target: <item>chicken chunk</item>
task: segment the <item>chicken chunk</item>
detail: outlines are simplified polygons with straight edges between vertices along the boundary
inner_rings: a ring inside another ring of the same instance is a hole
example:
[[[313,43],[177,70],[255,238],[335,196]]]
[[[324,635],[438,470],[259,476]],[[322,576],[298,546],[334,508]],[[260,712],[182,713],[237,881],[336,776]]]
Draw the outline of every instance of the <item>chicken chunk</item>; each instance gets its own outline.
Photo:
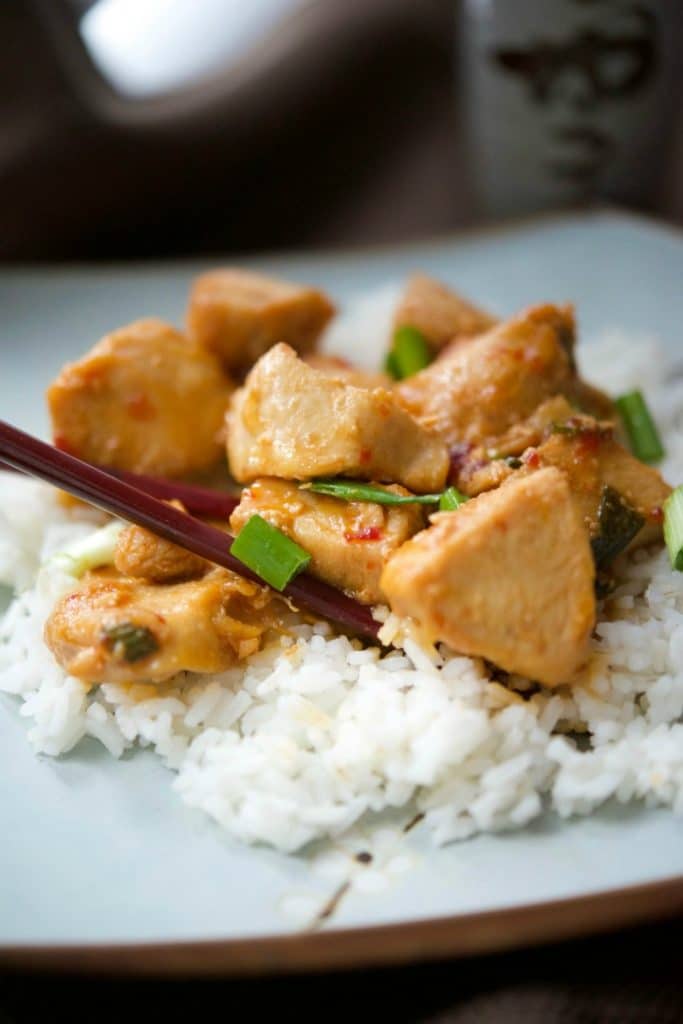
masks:
[[[545,401],[528,417],[514,424],[501,436],[487,439],[485,443],[477,446],[464,445],[461,451],[452,453],[451,461],[453,478],[458,488],[469,497],[498,486],[522,465],[520,457],[527,448],[538,446],[552,430],[555,424],[562,424],[574,417],[575,411],[564,396],[558,395]]]
[[[187,315],[188,333],[197,343],[218,355],[229,370],[242,373],[249,369],[263,353],[278,342],[286,342],[301,354],[313,349],[323,329],[334,314],[334,306],[323,292],[304,286],[273,279],[251,272],[227,268],[214,270],[198,277],[192,287]]]
[[[378,387],[388,388],[392,387],[393,381],[387,374],[381,372],[362,369],[354,366],[347,360],[342,357],[319,353],[312,353],[303,357],[304,362],[311,367],[331,377],[359,387],[372,389]]]
[[[190,343],[182,334],[158,319],[140,320],[105,337],[77,362],[65,366],[47,392],[55,445],[86,460],[108,466],[176,478],[209,469],[222,459],[224,418],[232,387],[214,356]]]
[[[209,567],[209,563],[199,556],[141,527],[131,524],[123,529],[118,537],[114,554],[114,566],[123,575],[159,583],[193,578],[202,575]]]
[[[613,438],[611,430],[591,420],[576,417],[577,427],[565,426],[569,433],[553,433],[536,449],[531,450],[524,456],[524,463],[527,471],[540,467],[552,466],[561,470],[567,477],[576,508],[591,537],[595,537],[599,531],[598,513],[604,488],[609,486],[645,519],[645,523],[630,544],[630,549],[660,540],[662,535],[662,506],[672,490],[657,470],[639,461]]]
[[[258,514],[298,543],[311,555],[310,572],[340,589],[364,604],[375,604],[385,600],[379,584],[382,568],[391,553],[425,525],[420,505],[391,507],[367,502],[348,502],[314,493],[288,481],[265,478],[257,480],[243,491],[241,503],[231,516],[230,525],[237,533],[254,514]],[[402,488],[394,486],[385,488],[397,494],[409,494]]]
[[[163,682],[181,671],[204,673],[220,672],[259,649],[264,633],[278,622],[276,608],[271,592],[224,569],[215,568],[200,580],[160,585],[155,585],[104,571],[86,576],[76,590],[60,599],[46,622],[45,640],[60,665],[70,674],[88,683],[112,682],[127,683],[138,681]]]
[[[437,352],[456,338],[473,336],[485,332],[496,324],[495,318],[473,305],[441,283],[423,274],[414,274],[408,281],[395,312],[393,323],[394,329],[403,326],[409,326],[419,329],[432,351]]]
[[[400,483],[415,493],[442,489],[448,472],[448,457],[445,445],[417,424],[396,402],[393,393],[380,388],[369,390],[344,383],[306,365],[289,346],[280,343],[263,356],[248,375],[244,387],[234,394],[228,419],[228,455],[231,472],[239,482],[249,482],[263,475],[300,480],[340,474],[365,479]]]
[[[458,652],[487,659],[507,671],[517,673],[551,686],[570,681],[587,656],[589,638],[595,622],[594,565],[587,534],[576,513],[565,476],[552,467],[511,481],[468,502],[456,511],[435,514],[431,526],[406,543],[389,559],[380,581],[394,612],[413,618],[433,640],[443,641]]]
[[[543,403],[529,418],[512,426],[506,434],[487,443],[492,447],[475,447],[463,454],[456,467],[456,485],[470,497],[493,489],[515,474],[533,472],[545,466],[553,466],[565,472],[577,511],[592,539],[600,532],[599,511],[605,487],[613,488],[646,522],[630,544],[632,548],[660,540],[662,531],[662,507],[671,490],[657,470],[642,463],[627,451],[613,436],[613,424],[577,413],[561,395]]]
[[[572,388],[575,377],[563,335],[574,329],[571,308],[540,306],[532,308],[494,328],[465,345],[455,346],[427,368],[400,383],[395,392],[401,405],[423,426],[451,446],[463,443],[480,444],[488,438],[500,436],[517,421],[528,416],[547,398]]]

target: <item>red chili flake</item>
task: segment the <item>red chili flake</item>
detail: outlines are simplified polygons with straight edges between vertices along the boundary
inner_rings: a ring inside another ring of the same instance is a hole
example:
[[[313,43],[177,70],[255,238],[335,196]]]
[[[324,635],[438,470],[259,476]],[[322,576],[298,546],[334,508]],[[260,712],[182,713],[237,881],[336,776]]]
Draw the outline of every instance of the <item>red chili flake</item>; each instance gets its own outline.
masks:
[[[134,419],[142,421],[151,420],[156,414],[156,410],[145,393],[138,393],[127,398],[125,402],[125,406],[130,416]]]
[[[62,434],[56,434],[53,441],[55,447],[61,451],[76,457],[77,452],[67,439]]]
[[[535,469],[539,467],[541,460],[537,450],[534,448],[528,448],[523,454],[521,458],[523,463],[530,468]]]
[[[595,430],[581,430],[576,443],[576,454],[580,457],[585,457],[596,453],[600,447],[601,435],[599,431]]]
[[[659,523],[663,522],[664,516],[663,508],[657,505],[652,507],[649,512],[649,516],[650,520],[654,522]]]
[[[361,465],[365,465],[369,464],[372,460],[372,450],[365,448],[361,448],[359,455],[359,461]]]
[[[355,533],[349,532],[345,532],[344,537],[347,542],[364,541],[375,541],[381,539],[382,531],[378,526],[370,526],[368,527],[364,527]]]

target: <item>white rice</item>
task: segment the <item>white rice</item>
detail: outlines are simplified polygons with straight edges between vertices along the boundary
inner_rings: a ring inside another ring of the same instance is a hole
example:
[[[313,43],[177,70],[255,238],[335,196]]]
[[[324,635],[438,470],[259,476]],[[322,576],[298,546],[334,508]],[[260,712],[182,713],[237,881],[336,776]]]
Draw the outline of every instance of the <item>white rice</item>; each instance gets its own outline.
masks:
[[[43,624],[57,597],[74,583],[54,569],[37,570],[49,554],[93,529],[93,516],[64,512],[48,487],[0,473],[0,578],[17,592],[0,625],[0,690],[17,695],[34,750],[54,756],[68,752],[85,736],[96,737],[116,758],[137,746],[152,747],[175,774],[173,786],[185,803],[202,809],[235,837],[293,852],[316,838],[339,837],[369,813],[398,807],[408,820],[423,813],[422,825],[439,845],[481,832],[521,828],[549,806],[562,816],[587,814],[611,798],[683,809],[683,576],[672,572],[665,550],[637,553],[623,564],[620,584],[610,604],[610,618],[598,623],[591,659],[577,686],[523,696],[524,680],[514,681],[521,693],[512,692],[490,678],[481,660],[424,650],[413,639],[386,655],[334,634],[328,626],[293,625],[293,637],[279,637],[245,666],[211,677],[183,675],[164,687],[129,689],[108,683],[89,691],[59,668],[42,641]],[[664,434],[668,455],[664,472],[673,482],[683,480],[683,381],[665,380],[665,361],[655,342],[613,332],[579,352],[587,376],[611,390],[645,387]],[[382,350],[394,289],[388,287],[355,303],[326,341],[352,356],[354,348]],[[391,615],[383,628],[390,634],[399,626]]]

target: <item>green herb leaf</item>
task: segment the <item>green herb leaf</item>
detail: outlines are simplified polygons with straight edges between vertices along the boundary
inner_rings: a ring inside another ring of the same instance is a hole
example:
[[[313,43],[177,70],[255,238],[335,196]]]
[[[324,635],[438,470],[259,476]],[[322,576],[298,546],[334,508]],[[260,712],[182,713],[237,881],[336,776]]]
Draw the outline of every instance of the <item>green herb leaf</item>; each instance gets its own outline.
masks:
[[[278,591],[282,591],[293,578],[307,567],[311,559],[310,554],[259,515],[252,515],[233,542],[230,548],[231,554]]]
[[[678,571],[683,571],[683,485],[679,485],[666,500],[663,507],[664,515],[664,523],[663,527],[665,540],[673,568]]]
[[[147,657],[160,648],[158,641],[154,634],[146,627],[137,625],[131,622],[124,622],[108,627],[104,627],[102,631],[103,639],[105,643],[119,659],[129,662],[135,662]]]
[[[598,514],[599,533],[590,540],[597,568],[602,568],[607,565],[625,548],[641,529],[645,522],[644,517],[633,508],[616,490],[606,485],[602,490]]]
[[[303,489],[349,501],[372,502],[378,504],[390,506],[397,506],[411,504],[437,505],[441,498],[441,494],[411,495],[400,495],[375,485],[362,482],[338,479],[321,479],[302,485]]]
[[[656,426],[641,392],[636,390],[616,398],[615,404],[619,413],[627,435],[632,452],[639,459],[647,463],[654,463],[660,461],[665,454],[663,446]]]
[[[424,335],[417,329],[408,325],[398,327],[394,332],[392,348],[387,358],[386,364],[393,377],[400,380],[411,376],[428,366],[432,359],[432,355]]]
[[[439,511],[451,511],[457,509],[468,500],[468,496],[463,495],[456,487],[452,486],[444,491],[439,500]]]

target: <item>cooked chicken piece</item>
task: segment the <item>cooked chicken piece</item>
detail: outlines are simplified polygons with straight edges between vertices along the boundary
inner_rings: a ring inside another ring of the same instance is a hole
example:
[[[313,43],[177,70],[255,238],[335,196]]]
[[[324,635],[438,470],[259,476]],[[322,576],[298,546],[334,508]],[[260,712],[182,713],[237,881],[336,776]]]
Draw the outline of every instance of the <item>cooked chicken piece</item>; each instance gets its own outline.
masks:
[[[148,584],[107,571],[88,574],[76,590],[60,599],[46,622],[45,640],[60,665],[70,674],[89,683],[146,681],[163,682],[181,671],[209,673],[222,671],[258,650],[264,633],[277,622],[277,612],[271,592],[224,569],[214,568],[200,580],[161,585]]]
[[[252,272],[227,268],[205,273],[196,279],[191,290],[187,318],[188,331],[191,337],[207,349],[217,353],[228,369],[240,373],[249,369],[263,353],[278,342],[285,342],[301,353],[311,351],[323,329],[334,314],[334,306],[323,292],[312,288],[266,277]]]
[[[630,549],[661,539],[662,507],[671,489],[657,470],[642,463],[627,451],[613,436],[613,425],[576,412],[563,397],[558,396],[545,402],[527,419],[515,425],[504,435],[481,446],[466,450],[456,464],[456,482],[459,489],[471,496],[493,489],[518,472],[529,473],[545,466],[555,466],[566,474],[577,510],[592,538],[599,532],[598,514],[605,486],[613,488],[647,521],[630,544]]]
[[[306,365],[289,346],[280,343],[263,356],[248,375],[244,387],[234,394],[228,419],[228,455],[231,472],[239,482],[249,482],[263,475],[300,480],[340,474],[358,478],[401,483],[415,493],[441,490],[448,472],[448,457],[445,445],[418,425],[396,402],[393,393],[380,388],[362,389],[332,378]]]
[[[500,437],[488,439],[485,451],[487,457],[495,459],[511,456],[519,456],[529,447],[538,445],[556,424],[563,424],[576,415],[576,411],[563,395],[556,395],[543,402],[525,419],[515,423]]]
[[[484,332],[496,324],[495,318],[471,304],[459,295],[441,283],[423,274],[414,274],[408,281],[395,312],[393,323],[394,329],[403,326],[410,326],[419,329],[433,352],[437,352],[454,339],[473,336]]]
[[[521,674],[550,686],[569,681],[587,656],[588,642],[595,621],[594,566],[588,536],[575,511],[566,478],[560,471],[550,468],[509,481],[496,490],[481,495],[454,511],[433,515],[431,526],[411,539],[389,559],[380,581],[394,612],[414,619],[432,639],[445,642],[456,651],[485,658],[507,671]]]
[[[389,555],[425,525],[420,505],[391,507],[367,502],[347,502],[302,489],[292,482],[264,477],[256,481],[243,491],[241,503],[231,516],[230,525],[237,533],[254,514],[258,514],[300,544],[312,556],[309,571],[365,604],[375,604],[385,600],[379,585],[379,580],[383,566]],[[398,494],[409,494],[404,488],[392,486],[385,489]]]
[[[546,306],[547,323],[556,330],[558,339],[567,353],[573,377],[566,385],[566,393],[578,410],[591,414],[600,419],[611,419],[615,414],[614,404],[604,392],[584,381],[578,376],[575,359],[576,329],[572,307],[556,307]],[[492,317],[488,317],[489,323],[476,331],[463,331],[452,342],[442,347],[437,358],[448,359],[454,349],[462,341],[481,333],[502,322]]]
[[[214,356],[191,344],[182,334],[158,319],[139,320],[106,336],[76,363],[67,364],[47,391],[55,445],[90,462],[143,473],[180,477],[211,468],[222,458],[224,417],[232,387]]]
[[[573,327],[572,309],[547,305],[532,308],[463,345],[456,345],[427,368],[400,383],[395,390],[399,402],[423,426],[451,446],[463,443],[478,444],[504,433],[517,421],[528,416],[547,398],[572,388],[574,377],[570,356],[562,339]]]
[[[354,386],[372,389],[378,387],[389,388],[393,386],[393,381],[388,375],[378,371],[365,370],[354,366],[342,357],[319,353],[312,353],[302,357],[306,364],[330,377],[341,380]]]
[[[563,424],[575,415],[575,411],[564,396],[557,395],[540,404],[529,417],[514,424],[500,437],[487,439],[485,444],[476,446],[464,445],[460,451],[452,453],[451,462],[453,478],[458,488],[467,495],[473,496],[498,486],[521,465],[520,457],[527,448],[539,445],[556,424]]]
[[[598,388],[584,381],[577,377],[572,388],[566,392],[579,411],[590,415],[600,420],[613,420],[617,415],[614,403],[610,397]]]
[[[577,417],[575,433],[553,433],[536,449],[529,450],[523,458],[527,473],[538,467],[555,466],[566,474],[577,510],[592,537],[599,533],[598,513],[604,486],[610,486],[632,507],[645,518],[645,524],[629,545],[630,549],[660,540],[662,535],[662,505],[672,490],[657,470],[639,461],[614,439],[610,430],[590,419]]]
[[[139,526],[129,525],[122,530],[117,539],[114,557],[114,566],[123,575],[159,583],[189,579],[202,575],[206,572],[210,564],[203,558]]]

